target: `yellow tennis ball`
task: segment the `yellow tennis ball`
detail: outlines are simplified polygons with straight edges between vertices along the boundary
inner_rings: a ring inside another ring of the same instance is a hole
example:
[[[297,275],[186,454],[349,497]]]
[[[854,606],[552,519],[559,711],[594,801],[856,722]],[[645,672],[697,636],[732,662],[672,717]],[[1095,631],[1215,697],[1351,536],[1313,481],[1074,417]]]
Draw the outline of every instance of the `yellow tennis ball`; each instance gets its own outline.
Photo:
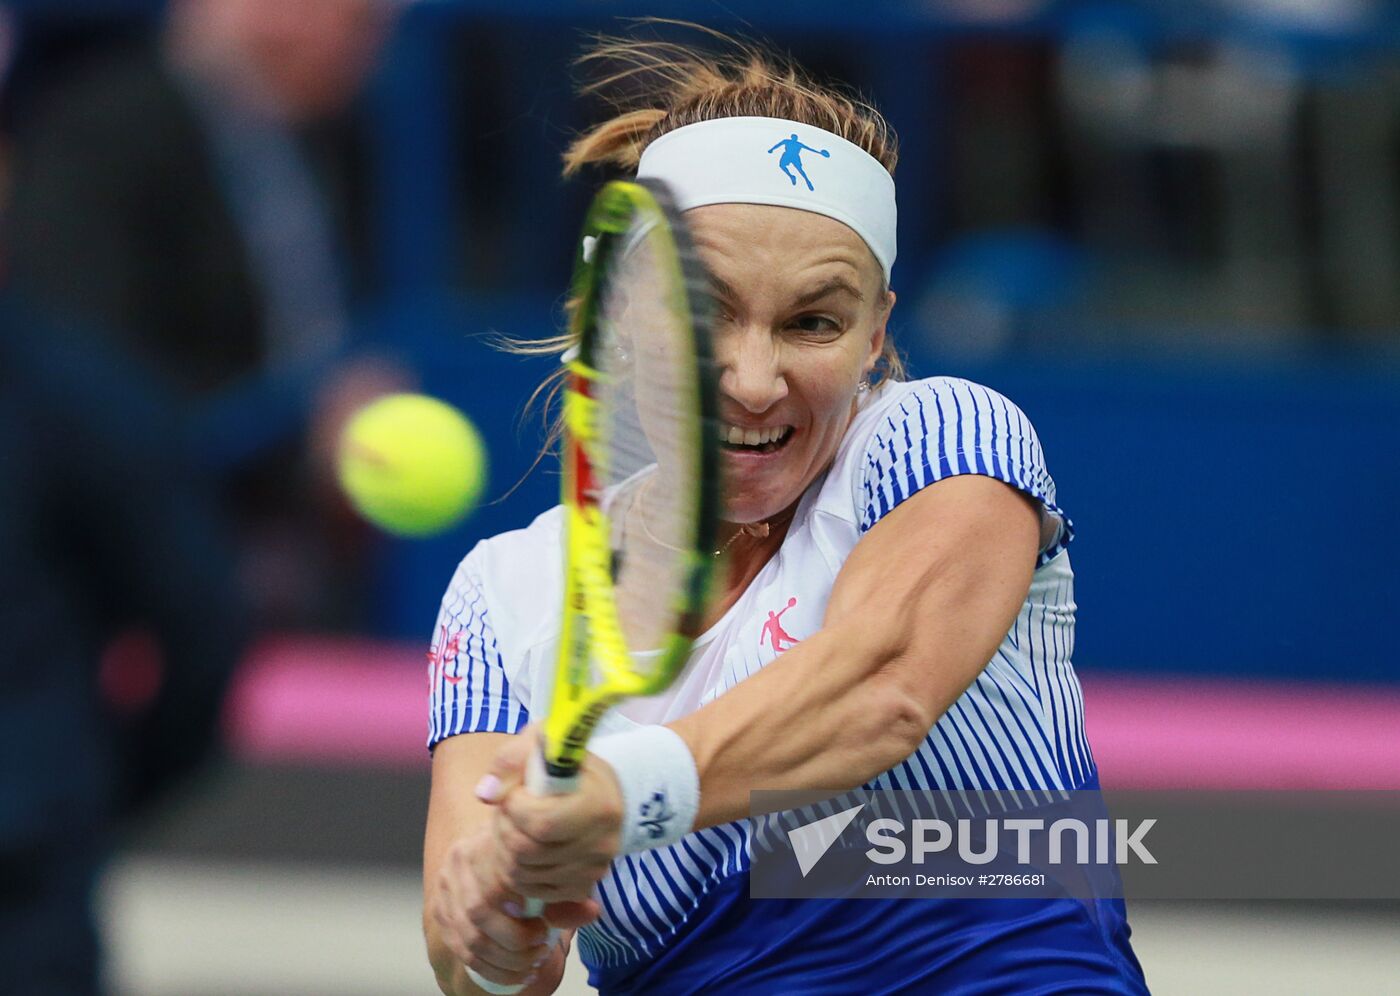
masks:
[[[380,398],[359,410],[347,423],[341,435],[337,458],[338,480],[353,506],[368,520],[392,534],[407,537],[426,537],[455,525],[472,510],[484,486],[487,473],[487,453],[478,431],[458,409],[437,399],[417,394],[397,394]]]

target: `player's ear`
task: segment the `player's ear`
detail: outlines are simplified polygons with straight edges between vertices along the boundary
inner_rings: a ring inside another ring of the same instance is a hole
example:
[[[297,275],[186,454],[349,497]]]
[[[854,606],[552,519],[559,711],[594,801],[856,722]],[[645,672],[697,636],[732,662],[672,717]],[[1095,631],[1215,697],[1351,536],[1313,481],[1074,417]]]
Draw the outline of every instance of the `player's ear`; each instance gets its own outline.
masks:
[[[886,291],[884,303],[877,305],[877,312],[869,350],[865,361],[864,372],[868,376],[883,353],[887,334],[887,327],[889,318],[896,299],[894,291]]]

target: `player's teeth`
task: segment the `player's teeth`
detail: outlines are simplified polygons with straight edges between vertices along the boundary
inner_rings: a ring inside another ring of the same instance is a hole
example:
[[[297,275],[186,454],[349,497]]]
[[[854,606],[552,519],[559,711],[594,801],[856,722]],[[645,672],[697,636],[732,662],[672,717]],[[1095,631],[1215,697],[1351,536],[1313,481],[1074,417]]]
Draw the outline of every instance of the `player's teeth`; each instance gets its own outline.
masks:
[[[779,443],[787,438],[788,426],[774,426],[769,429],[741,429],[737,426],[720,426],[720,442],[735,445],[766,445],[770,443]]]
[[[743,429],[736,426],[722,426],[719,435],[720,441],[735,445],[745,445],[750,446],[763,445],[782,440],[786,435],[788,430],[786,426],[760,429]]]

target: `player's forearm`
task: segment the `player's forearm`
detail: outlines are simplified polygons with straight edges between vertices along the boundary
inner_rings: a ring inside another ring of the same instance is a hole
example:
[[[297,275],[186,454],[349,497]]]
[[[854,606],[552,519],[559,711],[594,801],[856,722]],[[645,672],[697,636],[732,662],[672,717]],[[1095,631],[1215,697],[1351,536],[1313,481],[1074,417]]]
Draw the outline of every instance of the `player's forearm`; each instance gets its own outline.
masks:
[[[958,478],[925,489],[883,518],[857,545],[833,586],[822,629],[703,708],[672,724],[694,756],[700,775],[700,827],[748,816],[750,790],[850,790],[907,758],[993,656],[1029,592],[1040,525],[1039,506],[996,480]]]
[[[955,553],[932,551],[894,577],[903,579],[898,587],[891,586],[877,559],[850,566],[834,590],[823,628],[700,710],[671,725],[689,745],[700,776],[699,827],[748,816],[751,790],[846,790],[862,784],[908,757],[990,660],[1024,600],[1030,583],[1035,521],[1025,519],[995,542],[980,543],[970,536]]]
[[[438,745],[434,752],[427,824],[424,841],[424,901],[422,922],[429,961],[441,991],[449,996],[477,996],[484,991],[471,982],[462,959],[450,948],[435,910],[444,901],[441,878],[452,845],[478,828],[491,817],[491,809],[474,796],[474,787],[489,770],[496,752],[511,739],[510,735],[490,733],[473,733],[447,738]]]
[[[854,640],[851,630],[824,628],[702,709],[670,725],[685,739],[695,758],[701,781],[699,827],[741,819],[749,814],[749,792],[756,790],[844,790],[858,786],[898,763],[915,750],[942,710],[962,692],[960,686],[913,695],[885,664],[899,659],[900,647],[892,641]],[[936,700],[944,704],[935,712],[929,705]]]

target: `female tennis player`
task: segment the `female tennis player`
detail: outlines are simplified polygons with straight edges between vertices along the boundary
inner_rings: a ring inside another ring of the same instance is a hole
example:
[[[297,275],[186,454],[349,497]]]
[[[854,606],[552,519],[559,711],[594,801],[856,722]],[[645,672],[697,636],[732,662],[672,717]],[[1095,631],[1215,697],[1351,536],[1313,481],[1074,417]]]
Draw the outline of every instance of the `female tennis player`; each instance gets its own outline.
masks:
[[[725,491],[718,593],[680,679],[664,694],[623,703],[605,718],[575,794],[544,798],[524,790],[522,773],[534,743],[530,706],[545,695],[560,632],[560,509],[477,546],[460,565],[443,602],[431,667],[432,792],[425,845],[425,924],[431,962],[444,993],[479,993],[468,974],[546,994],[557,987],[572,937],[600,993],[1144,993],[1121,901],[1027,900],[749,900],[749,791],[869,788],[1094,789],[1098,784],[1071,659],[1075,607],[1068,550],[1072,535],[1034,429],[1017,406],[990,389],[947,376],[908,382],[887,334],[895,247],[895,139],[877,112],[744,45],[720,57],[673,45],[614,40],[590,53],[594,63],[625,67],[600,85],[619,92],[618,115],[579,138],[566,156],[566,173],[607,162],[668,184],[715,285]],[[547,900],[545,919],[520,917],[525,896]]]

